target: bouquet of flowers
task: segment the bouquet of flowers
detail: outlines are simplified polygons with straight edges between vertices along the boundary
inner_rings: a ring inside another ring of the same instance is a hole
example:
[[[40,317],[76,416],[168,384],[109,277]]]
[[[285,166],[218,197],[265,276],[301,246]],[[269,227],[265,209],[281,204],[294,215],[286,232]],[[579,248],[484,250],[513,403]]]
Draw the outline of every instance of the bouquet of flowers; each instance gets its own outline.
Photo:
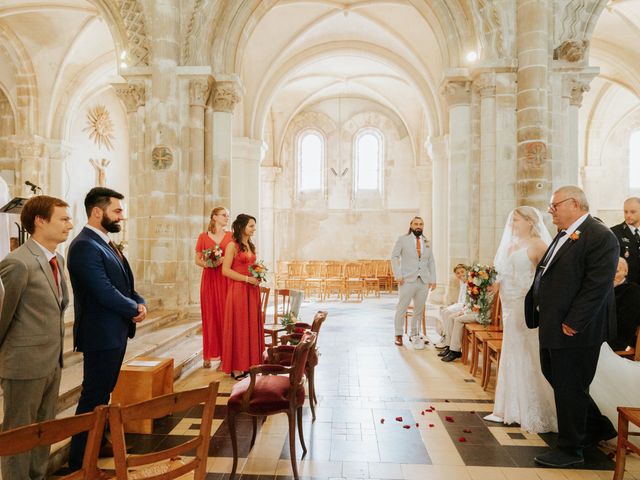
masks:
[[[261,260],[249,266],[248,269],[249,273],[254,277],[262,281],[265,281],[268,269],[264,264],[262,260]]]
[[[288,336],[288,342],[292,345],[297,345],[299,342],[300,335],[305,332],[305,328],[294,326],[300,321],[294,314],[290,313],[286,313],[280,317],[280,322],[282,326],[286,329]],[[291,335],[293,334],[299,334],[297,335]]]
[[[205,262],[206,267],[210,268],[214,268],[214,262],[218,261],[223,255],[222,250],[218,244],[215,244],[214,248],[204,249],[202,252],[203,261]]]
[[[478,320],[480,324],[487,325],[490,323],[491,315],[492,297],[488,294],[488,287],[494,283],[498,274],[493,266],[474,264],[468,270],[466,282],[466,306],[473,312],[478,314]]]

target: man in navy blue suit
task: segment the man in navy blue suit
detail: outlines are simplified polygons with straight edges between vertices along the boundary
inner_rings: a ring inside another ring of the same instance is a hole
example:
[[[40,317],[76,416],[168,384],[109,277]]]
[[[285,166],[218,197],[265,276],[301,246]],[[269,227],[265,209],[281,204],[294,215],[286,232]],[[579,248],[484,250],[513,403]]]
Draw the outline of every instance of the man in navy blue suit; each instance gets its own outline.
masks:
[[[120,221],[124,219],[122,204],[123,195],[109,188],[97,187],[89,191],[84,202],[88,220],[87,225],[71,243],[68,253],[68,268],[74,294],[75,321],[73,329],[75,350],[83,352],[83,383],[76,414],[91,412],[97,406],[109,403],[110,396],[115,386],[124,357],[128,338],[134,338],[137,323],[146,318],[145,300],[135,291],[133,274],[127,260],[110,239],[108,233],[120,232]],[[81,468],[86,442],[86,435],[79,434],[72,439],[69,465],[72,470]]]

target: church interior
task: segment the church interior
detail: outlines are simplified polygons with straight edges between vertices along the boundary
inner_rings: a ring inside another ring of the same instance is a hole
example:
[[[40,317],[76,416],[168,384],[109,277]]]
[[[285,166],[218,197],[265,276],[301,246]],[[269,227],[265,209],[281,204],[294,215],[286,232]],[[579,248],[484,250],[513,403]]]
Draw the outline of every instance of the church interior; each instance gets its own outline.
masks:
[[[431,338],[441,308],[456,299],[459,285],[451,269],[457,264],[492,263],[508,214],[518,205],[531,205],[546,214],[551,194],[562,185],[580,185],[589,200],[590,212],[610,227],[622,221],[624,199],[640,195],[640,0],[0,0],[0,204],[42,193],[64,199],[69,204],[76,237],[87,221],[82,202],[88,190],[99,184],[123,193],[126,217],[122,231],[113,236],[130,261],[138,289],[148,300],[149,316],[127,348],[126,361],[138,357],[172,357],[175,391],[220,382],[205,478],[227,480],[233,465],[225,405],[235,381],[216,369],[201,369],[200,268],[194,262],[194,247],[215,206],[255,216],[257,256],[269,267],[271,292],[286,285],[288,262],[344,262],[389,259],[395,241],[414,216],[421,216],[436,260],[437,286],[429,296],[425,331]],[[423,350],[393,346],[391,334],[397,293],[387,291],[346,301],[308,293],[299,313],[309,323],[318,309],[329,312],[318,347],[316,420],[305,402],[302,427],[309,451],[303,459],[297,445],[299,476],[308,479],[609,479],[615,467],[614,447],[594,450],[583,468],[574,470],[541,469],[532,462],[534,454],[554,442],[553,434],[531,434],[512,426],[494,426],[482,420],[494,401],[495,371],[486,388],[462,361],[442,365],[431,343]],[[292,477],[286,415],[276,415],[259,424],[257,440],[251,449],[251,421],[238,417],[239,462],[236,476],[246,480],[284,480]],[[196,414],[157,420],[151,434],[129,434],[136,452],[147,453],[198,433]],[[79,395],[83,361],[72,345],[73,308],[68,309],[58,415],[71,416]],[[2,214],[0,229],[19,242],[17,217]],[[640,478],[640,457],[628,454],[624,479]],[[51,469],[61,467],[67,454],[64,446],[52,450]],[[113,470],[113,460],[105,459],[99,467]],[[3,257],[11,247],[0,242]]]

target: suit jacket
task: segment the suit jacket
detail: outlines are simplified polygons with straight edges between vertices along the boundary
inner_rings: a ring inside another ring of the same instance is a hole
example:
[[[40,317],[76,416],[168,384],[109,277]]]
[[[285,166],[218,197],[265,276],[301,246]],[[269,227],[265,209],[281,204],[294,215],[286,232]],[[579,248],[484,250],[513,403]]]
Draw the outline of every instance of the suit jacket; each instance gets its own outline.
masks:
[[[589,215],[576,231],[581,232],[576,240],[569,239],[560,247],[546,267],[544,274],[540,279],[536,305],[532,287],[525,298],[525,318],[528,328],[534,328],[539,325],[540,348],[571,348],[589,346],[598,346],[610,336],[615,334],[615,304],[613,281],[618,261],[618,243],[612,231]],[[574,336],[567,336],[561,331],[563,323],[577,331]],[[536,268],[536,275],[540,275],[540,269]]]
[[[626,223],[624,222],[615,226],[610,229],[618,239],[620,247],[620,256],[624,258],[628,262],[629,271],[627,277],[628,281],[640,284],[640,245]]]
[[[419,258],[416,247],[416,238],[413,232],[399,237],[394,246],[392,253],[392,267],[395,278],[401,278],[408,282],[415,282],[419,275],[425,283],[436,283],[436,275],[435,262],[431,248],[427,246],[424,236],[422,236],[424,247]]]
[[[93,231],[85,227],[71,243],[68,253],[68,267],[74,294],[75,321],[74,326],[74,348],[80,352],[105,350],[126,347],[127,338],[134,338],[136,326],[132,318],[138,315],[137,306],[145,303],[144,299],[136,293],[132,271],[126,259],[121,260],[108,244]]]
[[[56,286],[52,270],[43,251],[33,239],[28,239],[24,244],[9,254],[0,263],[0,277],[6,289],[5,296],[0,315],[0,377],[8,379],[30,380],[45,377],[51,374],[59,363],[62,368],[63,358],[64,312],[69,302],[63,259],[60,255],[56,255],[59,266],[60,295]]]

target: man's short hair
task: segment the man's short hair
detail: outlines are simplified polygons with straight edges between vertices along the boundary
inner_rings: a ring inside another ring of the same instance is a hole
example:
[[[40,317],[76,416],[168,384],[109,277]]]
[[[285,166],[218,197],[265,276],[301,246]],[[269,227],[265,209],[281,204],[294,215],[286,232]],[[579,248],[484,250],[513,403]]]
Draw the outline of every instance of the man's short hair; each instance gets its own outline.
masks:
[[[95,187],[88,192],[84,201],[85,210],[88,218],[89,218],[94,207],[97,207],[103,210],[111,203],[111,198],[115,198],[120,200],[124,199],[124,195],[114,190],[103,187]]]
[[[589,204],[584,191],[580,188],[574,185],[568,185],[560,187],[553,193],[564,193],[566,196],[574,199],[578,205],[580,210],[587,212],[589,211]]]
[[[39,195],[31,198],[26,202],[22,209],[20,216],[21,224],[31,236],[35,231],[35,221],[36,217],[39,217],[46,221],[50,221],[55,207],[70,207],[64,200],[58,198],[45,195]]]

